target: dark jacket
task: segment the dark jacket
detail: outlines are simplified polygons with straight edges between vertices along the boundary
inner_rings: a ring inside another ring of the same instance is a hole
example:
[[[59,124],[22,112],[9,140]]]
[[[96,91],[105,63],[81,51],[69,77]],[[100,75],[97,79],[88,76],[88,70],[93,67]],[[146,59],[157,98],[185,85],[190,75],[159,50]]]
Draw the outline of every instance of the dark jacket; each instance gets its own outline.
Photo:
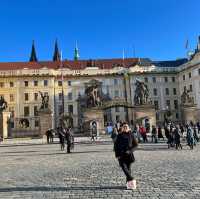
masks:
[[[136,139],[134,137],[131,133],[131,132],[127,133],[121,133],[117,135],[117,138],[115,142],[114,147],[116,157],[120,157],[120,159],[123,159],[132,162],[134,161],[133,151],[134,149],[137,145]]]

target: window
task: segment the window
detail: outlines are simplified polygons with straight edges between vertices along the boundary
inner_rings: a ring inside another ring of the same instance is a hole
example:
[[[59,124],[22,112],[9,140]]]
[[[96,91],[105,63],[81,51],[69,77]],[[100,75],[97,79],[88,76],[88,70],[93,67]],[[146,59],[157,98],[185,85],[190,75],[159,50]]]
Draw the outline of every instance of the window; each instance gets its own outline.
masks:
[[[0,82],[0,87],[3,88],[4,86],[4,82]]]
[[[119,90],[115,90],[114,93],[114,97],[119,97]]]
[[[10,82],[10,87],[14,87],[14,83],[12,82]]]
[[[176,89],[177,88],[173,88],[173,94],[176,95],[177,94]]]
[[[191,72],[188,74],[189,78],[191,78]]]
[[[73,105],[68,105],[68,112],[72,114],[73,114]]]
[[[198,73],[200,76],[200,69],[198,69]]]
[[[58,86],[62,86],[62,81],[58,81]]]
[[[115,112],[120,112],[120,111],[119,107],[115,107]]]
[[[34,106],[34,116],[38,116],[38,107],[36,106]]]
[[[156,82],[156,77],[153,77],[152,80],[155,84]]]
[[[166,83],[167,81],[168,83],[168,77],[164,77]]]
[[[184,91],[188,90],[187,89],[186,85],[185,87],[184,85]]]
[[[119,122],[120,120],[120,116],[118,115],[116,115],[116,121]]]
[[[118,79],[114,79],[114,85],[118,85]]]
[[[146,77],[145,76],[144,80],[147,84],[148,81],[148,78]]]
[[[38,93],[34,93],[34,100],[37,101],[38,99]]]
[[[178,109],[178,100],[174,100],[174,109]]]
[[[29,96],[28,93],[24,93],[24,97],[25,101],[28,101],[29,100]]]
[[[72,92],[68,93],[68,100],[72,100],[72,93],[70,93]]]
[[[14,117],[15,113],[14,111],[14,107],[9,107],[9,112],[11,112],[11,117]]]
[[[156,113],[156,120],[159,120],[159,113]]]
[[[153,92],[154,96],[157,96],[157,89],[155,88],[154,87]]]
[[[36,79],[34,82],[34,86],[38,86],[38,81]]]
[[[35,120],[35,127],[39,127],[39,120]]]
[[[62,93],[59,93],[59,101],[63,100],[62,99]]]
[[[176,113],[176,119],[179,119],[179,115],[180,114]]]
[[[44,86],[48,86],[48,80],[44,80]]]
[[[155,102],[154,100],[154,105],[156,110],[160,109],[159,108],[159,105],[157,99]]]
[[[63,106],[61,105],[58,106],[58,112],[60,116],[63,112]]]
[[[165,94],[168,95],[169,95],[169,88],[165,88]]]
[[[172,82],[175,82],[175,77],[172,77]]]
[[[10,102],[13,102],[14,100],[14,95],[12,94],[10,94]]]
[[[24,81],[24,86],[27,87],[28,87],[28,81]]]
[[[183,80],[185,80],[185,75],[183,75]]]
[[[71,86],[71,81],[68,81],[68,86]]]
[[[190,86],[190,90],[192,93],[193,89],[192,85],[190,85]]]
[[[170,107],[170,100],[166,100],[166,105],[169,109]]]
[[[29,106],[25,106],[24,109],[24,116],[29,116]]]

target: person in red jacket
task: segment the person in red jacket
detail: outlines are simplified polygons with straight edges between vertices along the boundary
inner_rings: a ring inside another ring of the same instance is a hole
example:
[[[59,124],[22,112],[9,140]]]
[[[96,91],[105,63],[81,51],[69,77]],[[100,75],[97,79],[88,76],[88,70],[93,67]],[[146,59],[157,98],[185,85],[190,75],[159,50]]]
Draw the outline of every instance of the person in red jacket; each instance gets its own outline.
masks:
[[[141,135],[143,139],[144,144],[146,142],[148,142],[147,137],[147,133],[145,127],[143,127],[142,124],[139,128],[139,132]]]

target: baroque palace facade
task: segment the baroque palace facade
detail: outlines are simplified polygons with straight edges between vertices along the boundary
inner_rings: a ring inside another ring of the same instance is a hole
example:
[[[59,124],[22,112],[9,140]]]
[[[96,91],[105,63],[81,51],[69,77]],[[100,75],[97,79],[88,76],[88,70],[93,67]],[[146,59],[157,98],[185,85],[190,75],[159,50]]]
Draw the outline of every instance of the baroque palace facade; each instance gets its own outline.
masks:
[[[4,97],[8,104],[7,110],[12,111],[12,116],[16,121],[20,118],[29,118],[31,128],[39,129],[39,123],[37,120],[38,113],[41,103],[40,92],[49,94],[49,103],[53,118],[52,124],[53,128],[57,126],[59,116],[62,112],[62,89],[64,93],[64,112],[71,115],[73,119],[73,126],[78,128],[78,116],[79,112],[78,107],[77,100],[79,96],[84,94],[85,90],[85,83],[92,80],[96,80],[102,83],[102,92],[107,95],[112,99],[120,99],[125,100],[130,104],[134,103],[135,82],[138,78],[147,84],[149,90],[151,103],[155,105],[157,123],[164,122],[164,115],[167,110],[171,111],[173,121],[181,122],[181,116],[180,106],[181,102],[181,95],[185,89],[190,90],[189,94],[199,110],[200,106],[200,51],[199,44],[193,55],[188,59],[182,59],[171,61],[153,61],[149,59],[138,58],[116,59],[84,60],[78,60],[78,52],[75,48],[75,60],[71,61],[60,61],[60,55],[56,42],[53,61],[38,61],[36,55],[34,45],[32,47],[31,57],[29,62],[20,62],[0,63],[0,95]],[[116,121],[129,119],[125,107],[113,107],[105,112],[104,118],[105,122],[111,122],[115,123]],[[17,124],[13,124],[12,128],[16,128]]]

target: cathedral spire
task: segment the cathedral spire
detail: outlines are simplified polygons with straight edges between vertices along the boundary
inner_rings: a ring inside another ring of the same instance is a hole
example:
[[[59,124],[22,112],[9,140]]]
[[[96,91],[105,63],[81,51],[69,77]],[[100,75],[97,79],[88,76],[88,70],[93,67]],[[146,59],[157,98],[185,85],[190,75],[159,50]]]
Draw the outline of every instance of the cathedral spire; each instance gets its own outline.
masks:
[[[53,61],[60,61],[61,59],[60,53],[58,47],[57,39],[56,38],[55,45],[54,53],[53,57]]]
[[[76,44],[74,54],[74,60],[79,60],[79,56],[80,58],[79,53],[79,52],[77,44],[77,41]]]
[[[34,42],[34,41],[33,39],[32,46],[31,53],[29,61],[32,62],[37,62],[38,60],[37,59],[35,47]]]

